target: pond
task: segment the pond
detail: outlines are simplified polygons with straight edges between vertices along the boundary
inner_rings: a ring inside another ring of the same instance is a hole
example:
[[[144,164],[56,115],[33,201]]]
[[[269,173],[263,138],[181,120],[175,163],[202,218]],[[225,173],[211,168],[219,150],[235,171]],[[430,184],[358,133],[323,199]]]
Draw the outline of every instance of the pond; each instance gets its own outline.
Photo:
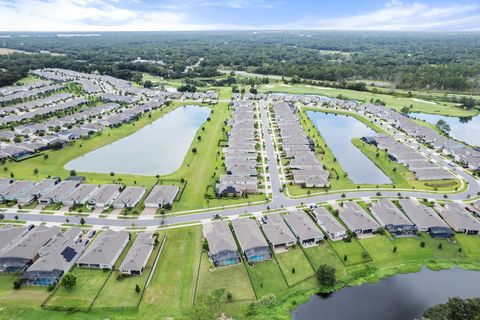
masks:
[[[180,107],[141,129],[135,133],[113,143],[93,151],[69,162],[65,165],[65,169],[83,172],[116,173],[146,175],[163,175],[172,173],[180,168],[198,129],[207,119],[210,113],[210,108],[191,105],[190,106]]]
[[[468,144],[475,146],[480,146],[480,116],[472,117],[467,117],[463,118],[443,116],[439,115],[434,115],[422,113],[411,113],[410,116],[427,122],[434,125],[440,120],[444,120],[445,122],[449,124],[451,130],[449,134],[454,139],[465,142]]]
[[[478,285],[480,281],[480,272],[468,271],[457,268],[440,271],[434,271],[424,268],[418,273],[398,275],[381,281],[375,284],[366,284],[355,287],[349,287],[334,293],[328,297],[312,296],[309,301],[301,305],[292,313],[295,320],[328,320],[359,319],[408,320],[419,319],[425,310],[434,305],[447,302],[449,297],[471,298],[480,296]]]
[[[391,180],[350,141],[354,138],[360,138],[366,136],[373,136],[377,135],[375,131],[356,119],[348,116],[329,113],[324,113],[312,111],[307,111],[307,114],[340,164],[353,182],[359,184],[390,184]]]

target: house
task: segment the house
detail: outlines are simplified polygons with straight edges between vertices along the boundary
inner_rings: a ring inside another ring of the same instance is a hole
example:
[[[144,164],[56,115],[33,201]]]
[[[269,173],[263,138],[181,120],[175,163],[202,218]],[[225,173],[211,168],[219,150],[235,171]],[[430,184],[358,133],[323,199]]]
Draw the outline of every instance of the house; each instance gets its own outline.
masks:
[[[297,210],[287,213],[284,217],[285,221],[295,235],[298,240],[303,247],[307,247],[316,245],[324,239],[324,235],[306,213],[302,211]]]
[[[39,203],[44,204],[54,203],[57,202],[61,202],[63,198],[66,198],[69,194],[73,193],[80,183],[79,181],[69,181],[65,180],[57,184],[52,190],[47,193],[43,195],[38,199]]]
[[[241,262],[237,245],[230,230],[227,222],[222,220],[204,223],[203,228],[203,234],[208,244],[208,255],[215,267],[227,266],[239,263]]]
[[[1,228],[0,229],[0,255],[4,252],[8,250],[20,240],[30,229],[29,227],[21,227],[5,226]]]
[[[99,234],[97,237],[78,260],[77,265],[84,268],[107,269],[112,269],[119,256],[129,241],[129,233],[125,231],[114,231],[110,229]]]
[[[34,154],[34,152],[18,147],[14,145],[8,145],[0,148],[0,151],[4,154],[16,161],[19,161],[29,157]]]
[[[129,186],[124,189],[120,194],[117,199],[114,200],[113,205],[114,208],[134,208],[138,203],[146,192],[146,189],[142,187],[133,187]]]
[[[453,203],[446,203],[444,207],[439,207],[439,214],[455,232],[464,233],[469,234],[476,235],[480,233],[480,221],[470,214],[470,213],[466,208],[464,204],[451,202]]]
[[[288,227],[283,219],[276,213],[272,213],[262,217],[261,221],[264,223],[261,225],[264,232],[268,241],[272,245],[274,252],[279,252],[286,251],[296,243],[296,239],[293,233]]]
[[[60,198],[60,199],[64,205],[70,206],[77,205],[81,205],[85,204],[96,191],[98,189],[98,185],[90,184],[82,184],[76,188],[73,192],[65,196]]]
[[[390,234],[394,234],[398,236],[402,236],[415,234],[417,230],[415,226],[391,200],[385,199],[381,199],[376,202],[374,202],[370,208],[370,210],[375,219],[379,222],[382,227],[387,230]]]
[[[89,204],[94,205],[99,208],[109,207],[113,202],[120,194],[121,185],[115,184],[104,184],[99,186],[99,187],[91,196],[88,201]]]
[[[69,271],[74,265],[76,261],[83,252],[85,247],[85,242],[79,241],[83,230],[80,228],[70,228],[63,233],[56,236],[48,243],[38,251],[39,257],[24,273],[22,277],[26,282],[27,285],[41,285],[46,286],[58,283],[58,282],[64,273]]]
[[[246,218],[241,219],[236,219],[232,221],[232,225],[236,236],[240,244],[242,250],[248,262],[251,263],[259,262],[273,258],[271,253],[268,244],[263,235],[259,227],[254,219]]]
[[[9,185],[1,190],[0,191],[0,201],[14,201],[18,199],[18,197],[32,189],[34,187],[35,183],[31,181],[23,180],[18,180]]]
[[[327,234],[330,239],[334,241],[341,240],[347,236],[347,231],[341,223],[334,217],[330,214],[326,208],[322,207],[318,207],[313,209],[313,213],[319,225],[323,231]]]
[[[3,189],[8,187],[13,181],[14,180],[7,178],[9,179],[5,178],[0,178],[0,190],[4,190]]]
[[[119,271],[124,274],[135,275],[141,275],[144,270],[155,245],[156,236],[149,232],[139,233],[136,238],[119,268]]]
[[[369,215],[358,203],[351,201],[347,202],[344,202],[342,207],[339,208],[339,216],[349,229],[357,234],[371,234],[382,227],[371,217]]]
[[[40,225],[29,232],[10,248],[0,255],[0,271],[11,273],[24,270],[29,267],[32,263],[36,261],[39,256],[38,253],[41,247],[45,245],[55,236],[61,233],[61,229],[58,226],[48,227]]]
[[[429,232],[432,237],[437,238],[450,238],[454,236],[454,233],[451,229],[440,217],[433,209],[411,199],[400,199],[399,201],[400,205],[405,213],[408,217],[415,225],[419,231]]]
[[[166,185],[155,185],[154,187],[147,197],[144,202],[145,207],[156,208],[162,208],[167,204],[172,205],[180,189],[176,186]]]
[[[36,183],[33,188],[32,188],[26,192],[19,194],[17,198],[17,202],[20,204],[27,204],[34,200],[39,198],[45,194],[53,190],[59,181],[59,179],[45,179],[40,182]]]

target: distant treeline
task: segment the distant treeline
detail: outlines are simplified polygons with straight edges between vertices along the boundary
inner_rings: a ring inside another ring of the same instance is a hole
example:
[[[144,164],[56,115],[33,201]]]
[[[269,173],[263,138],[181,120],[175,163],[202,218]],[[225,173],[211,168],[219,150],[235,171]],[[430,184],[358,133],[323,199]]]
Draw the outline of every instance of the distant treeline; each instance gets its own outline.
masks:
[[[392,82],[397,88],[449,90],[460,91],[480,89],[480,33],[410,33],[388,32],[307,32],[246,32],[181,32],[151,33],[102,33],[100,37],[82,37],[58,38],[51,34],[40,38],[33,34],[27,38],[14,35],[4,40],[7,47],[35,52],[42,50],[66,54],[68,57],[51,57],[43,55],[32,55],[14,60],[23,62],[10,65],[6,56],[0,56],[0,66],[4,69],[0,76],[1,84],[12,83],[26,67],[43,65],[55,65],[88,71],[93,70],[127,79],[138,79],[140,71],[168,78],[217,76],[217,69],[224,67],[260,73],[340,83],[351,80],[380,80]],[[144,60],[162,61],[162,63],[132,62],[138,57]],[[10,62],[15,55],[9,55]],[[202,59],[200,64],[194,67]]]

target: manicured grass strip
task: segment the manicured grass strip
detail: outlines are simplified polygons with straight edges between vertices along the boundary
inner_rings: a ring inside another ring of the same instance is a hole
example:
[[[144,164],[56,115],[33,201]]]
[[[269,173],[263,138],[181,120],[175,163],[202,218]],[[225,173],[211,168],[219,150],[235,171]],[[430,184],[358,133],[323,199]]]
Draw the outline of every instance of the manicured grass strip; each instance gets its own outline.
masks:
[[[114,271],[107,281],[95,302],[92,308],[137,308],[141,296],[141,292],[137,293],[135,290],[137,284],[143,291],[144,287],[152,268],[156,256],[160,248],[160,242],[154,248],[148,262],[142,275],[125,277],[126,278],[116,278],[121,273],[118,271]],[[125,257],[123,257],[118,261],[123,262]],[[128,250],[124,250],[125,256]],[[162,241],[161,237],[158,241]],[[130,241],[133,242],[134,238]],[[120,266],[121,263],[117,265]]]
[[[480,237],[471,235],[459,234],[458,233],[455,237],[456,240],[463,249],[468,256],[475,259],[475,260],[480,261]]]
[[[145,306],[152,314],[166,314],[190,307],[193,302],[194,287],[196,279],[196,274],[198,267],[201,254],[201,227],[199,226],[180,228],[166,230],[167,241],[164,246],[161,256],[150,283],[145,292],[141,306]]]
[[[232,293],[233,301],[255,300],[256,298],[248,276],[247,272],[243,263],[218,268],[214,268],[206,253],[204,251],[202,254],[197,293],[197,297],[200,295],[207,295],[216,289],[223,288]]]
[[[286,252],[275,254],[276,259],[284,275],[289,286],[291,286],[308,278],[314,276],[314,271],[308,260],[300,247],[296,246],[290,249]]]
[[[274,293],[278,295],[286,291],[288,287],[284,277],[278,265],[274,259],[270,260],[256,263],[251,265],[246,264],[248,273],[257,296],[259,298],[270,293]]]

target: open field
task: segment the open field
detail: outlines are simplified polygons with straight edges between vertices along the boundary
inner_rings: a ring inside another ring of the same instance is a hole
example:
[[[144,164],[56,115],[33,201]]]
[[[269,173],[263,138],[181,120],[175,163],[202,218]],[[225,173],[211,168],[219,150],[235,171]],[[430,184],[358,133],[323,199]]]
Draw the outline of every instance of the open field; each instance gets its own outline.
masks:
[[[399,110],[403,107],[413,105],[412,112],[420,112],[434,114],[439,114],[449,116],[454,116],[463,117],[474,116],[478,114],[478,110],[467,110],[457,107],[454,103],[446,102],[434,105],[430,103],[422,101],[421,99],[409,98],[398,98],[394,96],[385,94],[377,94],[369,92],[365,92],[343,89],[321,87],[305,85],[292,85],[276,84],[274,85],[264,85],[259,88],[259,91],[264,92],[278,92],[298,94],[314,94],[323,95],[329,97],[337,97],[340,95],[345,99],[357,100],[363,102],[368,102],[372,99],[374,100],[378,99],[386,103],[387,106]]]

